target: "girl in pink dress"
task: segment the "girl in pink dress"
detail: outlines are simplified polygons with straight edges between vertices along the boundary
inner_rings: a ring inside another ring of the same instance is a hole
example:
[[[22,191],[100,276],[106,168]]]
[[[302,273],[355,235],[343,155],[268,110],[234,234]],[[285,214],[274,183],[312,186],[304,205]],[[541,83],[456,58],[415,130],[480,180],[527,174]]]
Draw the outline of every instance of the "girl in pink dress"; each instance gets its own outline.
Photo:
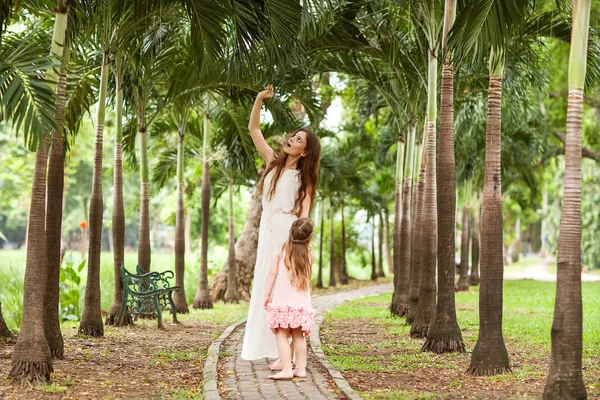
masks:
[[[267,325],[275,333],[277,346],[282,366],[281,372],[268,377],[275,380],[290,379],[294,377],[306,378],[307,353],[306,338],[310,335],[314,324],[315,311],[311,306],[310,290],[313,258],[310,248],[310,243],[314,229],[314,224],[309,218],[299,218],[293,222],[288,240],[278,251],[272,262],[268,275],[265,290],[264,306],[267,316]],[[292,371],[292,352],[288,339],[291,335],[296,359],[296,369]]]

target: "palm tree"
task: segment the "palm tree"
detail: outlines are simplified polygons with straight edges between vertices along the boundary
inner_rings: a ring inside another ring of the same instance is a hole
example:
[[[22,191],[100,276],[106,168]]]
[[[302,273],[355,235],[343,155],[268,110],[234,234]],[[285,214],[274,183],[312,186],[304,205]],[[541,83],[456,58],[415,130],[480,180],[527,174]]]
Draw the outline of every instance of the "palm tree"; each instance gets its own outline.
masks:
[[[6,323],[2,314],[1,302],[0,305],[0,339],[15,339],[16,337],[8,327]]]
[[[227,289],[224,298],[225,302],[239,303],[239,295],[237,291],[236,260],[235,262],[235,240],[233,206],[233,181],[230,179],[228,186],[229,204],[229,215],[228,219],[229,241],[228,270],[228,274]]]
[[[375,218],[376,217],[372,216],[371,229],[372,230],[371,235],[371,280],[377,280],[376,257],[375,238],[376,226],[375,222]]]
[[[201,203],[202,210],[201,247],[201,263],[200,268],[198,289],[194,298],[193,307],[197,309],[209,309],[214,307],[208,290],[208,265],[207,261],[208,251],[208,237],[210,197],[210,166],[208,154],[209,148],[210,127],[209,106],[208,96],[205,102],[203,133],[203,154],[202,197]]]
[[[316,287],[319,288],[323,288],[323,253],[324,231],[324,227],[325,205],[325,200],[323,199],[320,203],[319,213],[320,215],[320,228],[319,243],[319,260],[318,273]]]
[[[461,258],[459,270],[459,280],[457,284],[457,291],[468,291],[469,286],[468,282],[469,262],[469,243],[470,233],[469,235],[470,227],[470,191],[470,182],[465,183],[464,196],[464,201],[462,213],[461,234]]]
[[[543,399],[583,399],[587,397],[585,385],[582,376],[582,310],[581,277],[582,262],[581,254],[581,175],[583,98],[585,81],[591,0],[573,0],[571,47],[569,62],[569,93],[567,109],[567,131],[565,149],[564,193],[558,246],[557,267],[557,290],[551,336],[551,364],[547,382],[544,391]]]
[[[379,213],[378,236],[378,250],[379,256],[377,270],[377,277],[386,277],[383,269],[383,261],[384,253],[383,249],[384,233],[383,213],[381,212]]]
[[[480,250],[479,246],[480,234],[479,235],[480,225],[479,223],[480,219],[480,208],[478,204],[476,204],[471,225],[472,225],[471,248],[471,272],[469,276],[469,284],[474,286],[479,285],[480,280],[479,275],[479,264]]]
[[[46,175],[47,153],[49,139],[47,135],[43,140],[38,139],[34,170],[28,227],[27,248],[27,257],[24,284],[23,315],[21,331],[11,358],[12,366],[9,376],[12,382],[22,383],[29,382],[35,384],[48,382],[53,369],[51,352],[45,337],[44,322],[44,298],[47,285],[46,281],[47,275],[45,229],[46,193]],[[67,25],[67,20],[69,9],[68,2],[60,0],[55,10],[55,22],[51,45],[50,55],[57,58],[63,54]],[[26,115],[19,115],[19,110],[11,109],[9,116],[23,119]],[[51,70],[47,72],[56,79],[56,73]]]
[[[334,204],[333,195],[330,195],[330,267],[329,280],[328,287],[335,287],[336,285],[335,266],[336,268],[335,251],[335,232],[334,225],[335,209]]]
[[[406,142],[404,138],[399,138],[397,143],[395,192],[394,209],[393,251],[393,274],[394,272],[393,282],[394,290],[390,307],[390,312],[393,314],[397,314],[400,293],[399,292],[401,284],[399,271],[401,254],[401,244],[400,231],[402,212],[401,214],[402,190],[402,181],[404,162],[404,150]]]

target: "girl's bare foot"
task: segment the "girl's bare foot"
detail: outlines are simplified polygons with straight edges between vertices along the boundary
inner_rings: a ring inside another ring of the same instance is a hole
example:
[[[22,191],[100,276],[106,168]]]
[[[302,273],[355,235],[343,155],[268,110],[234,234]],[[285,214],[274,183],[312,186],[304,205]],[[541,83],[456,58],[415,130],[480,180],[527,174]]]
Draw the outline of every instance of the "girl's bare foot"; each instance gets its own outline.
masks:
[[[268,368],[273,371],[280,371],[282,370],[282,366],[280,360],[281,359],[279,359],[274,362],[268,364]],[[295,368],[295,362],[292,361],[292,368]]]
[[[293,372],[286,372],[282,371],[278,373],[273,375],[268,376],[268,379],[277,380],[289,380],[293,379],[294,375]]]
[[[303,379],[307,377],[306,371],[304,370],[301,371],[297,369],[296,368],[293,372],[293,376],[299,378]]]

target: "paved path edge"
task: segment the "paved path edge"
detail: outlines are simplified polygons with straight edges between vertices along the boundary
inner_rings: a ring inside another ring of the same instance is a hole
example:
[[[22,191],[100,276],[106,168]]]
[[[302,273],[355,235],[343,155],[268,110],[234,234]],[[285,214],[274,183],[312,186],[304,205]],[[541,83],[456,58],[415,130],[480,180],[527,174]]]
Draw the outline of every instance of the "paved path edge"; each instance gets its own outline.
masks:
[[[201,392],[205,400],[222,400],[218,390],[218,371],[217,373],[220,352],[222,344],[234,331],[239,326],[245,323],[247,319],[245,318],[237,322],[236,322],[225,329],[216,341],[212,342],[209,348],[203,370],[203,379]]]
[[[351,400],[360,400],[363,398],[354,391],[341,373],[341,372],[334,368],[332,364],[326,359],[321,343],[320,334],[320,327],[326,318],[322,314],[315,317],[315,324],[310,337],[310,345],[314,354],[322,367],[326,369],[328,373],[333,380],[340,391],[345,397]]]

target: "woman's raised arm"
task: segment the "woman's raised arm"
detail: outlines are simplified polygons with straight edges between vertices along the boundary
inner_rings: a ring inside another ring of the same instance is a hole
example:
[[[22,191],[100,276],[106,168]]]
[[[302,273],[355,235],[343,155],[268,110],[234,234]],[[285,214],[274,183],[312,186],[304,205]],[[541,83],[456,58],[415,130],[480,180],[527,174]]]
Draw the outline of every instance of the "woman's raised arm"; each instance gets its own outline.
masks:
[[[265,161],[267,165],[275,158],[275,152],[266,142],[260,129],[260,113],[263,100],[268,99],[273,97],[273,86],[269,85],[262,91],[258,93],[252,109],[248,127],[251,137],[259,153]]]

